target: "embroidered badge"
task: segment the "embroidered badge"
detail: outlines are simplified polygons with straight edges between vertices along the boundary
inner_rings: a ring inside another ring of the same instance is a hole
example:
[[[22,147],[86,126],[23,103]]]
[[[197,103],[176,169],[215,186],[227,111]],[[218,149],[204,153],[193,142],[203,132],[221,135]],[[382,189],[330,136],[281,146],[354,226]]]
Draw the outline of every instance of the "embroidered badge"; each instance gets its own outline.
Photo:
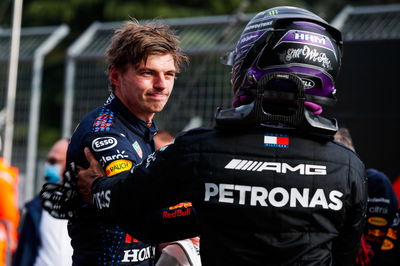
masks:
[[[122,159],[111,162],[106,168],[106,175],[108,176],[112,176],[116,174],[120,173],[124,171],[130,170],[132,167],[132,162],[128,160]]]
[[[264,135],[264,145],[269,147],[288,148],[289,144],[289,139],[288,135],[268,133]]]
[[[143,153],[141,148],[138,142],[136,140],[132,145],[132,146],[140,158],[144,157],[143,156]]]

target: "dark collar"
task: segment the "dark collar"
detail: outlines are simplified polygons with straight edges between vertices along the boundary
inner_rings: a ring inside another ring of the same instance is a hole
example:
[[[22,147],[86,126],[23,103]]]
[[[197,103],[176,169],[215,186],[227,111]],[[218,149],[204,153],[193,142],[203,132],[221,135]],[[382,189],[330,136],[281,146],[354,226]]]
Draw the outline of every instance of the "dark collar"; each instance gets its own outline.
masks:
[[[145,139],[148,142],[152,141],[153,137],[158,130],[158,128],[154,121],[146,122],[136,117],[120,100],[117,96],[112,93],[110,95],[104,104],[118,114],[129,129]]]

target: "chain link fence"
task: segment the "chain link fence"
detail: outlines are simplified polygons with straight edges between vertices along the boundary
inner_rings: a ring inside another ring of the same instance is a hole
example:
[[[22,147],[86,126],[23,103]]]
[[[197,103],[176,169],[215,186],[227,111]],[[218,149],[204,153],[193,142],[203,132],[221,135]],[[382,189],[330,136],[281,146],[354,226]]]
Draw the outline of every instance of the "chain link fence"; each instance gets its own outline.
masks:
[[[34,185],[36,176],[37,156],[38,133],[40,112],[41,84],[43,73],[43,63],[45,55],[50,52],[61,39],[68,34],[69,29],[67,25],[56,26],[23,28],[21,32],[20,50],[14,121],[14,127],[11,164],[17,167],[20,171],[21,201],[25,199],[30,199],[33,195]],[[5,112],[7,97],[7,84],[9,69],[11,34],[11,29],[0,29],[0,127],[3,136],[5,124]]]

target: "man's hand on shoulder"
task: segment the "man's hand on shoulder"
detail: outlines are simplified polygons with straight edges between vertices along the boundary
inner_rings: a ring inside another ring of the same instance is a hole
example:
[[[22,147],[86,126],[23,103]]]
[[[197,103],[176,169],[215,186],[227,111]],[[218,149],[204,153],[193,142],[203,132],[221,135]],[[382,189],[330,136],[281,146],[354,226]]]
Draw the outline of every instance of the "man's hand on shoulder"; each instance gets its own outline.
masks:
[[[91,189],[93,182],[98,178],[102,177],[106,175],[104,171],[99,163],[94,156],[87,147],[84,150],[87,159],[89,163],[89,168],[86,169],[79,166],[78,167],[77,182],[77,186],[82,197],[84,201],[93,204],[92,194]]]

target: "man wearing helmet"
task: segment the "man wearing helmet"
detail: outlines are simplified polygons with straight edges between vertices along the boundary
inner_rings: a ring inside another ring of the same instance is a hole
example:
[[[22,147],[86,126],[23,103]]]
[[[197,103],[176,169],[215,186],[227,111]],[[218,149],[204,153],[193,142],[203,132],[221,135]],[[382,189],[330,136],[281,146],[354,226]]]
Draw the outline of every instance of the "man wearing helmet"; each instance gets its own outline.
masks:
[[[333,141],[333,136],[337,129],[336,120],[321,117],[322,106],[334,102],[334,81],[340,65],[341,55],[341,34],[313,13],[302,9],[290,7],[278,7],[258,13],[246,26],[232,56],[232,81],[234,93],[233,108],[217,110],[215,129],[195,129],[177,137],[174,143],[152,154],[128,176],[118,176],[109,180],[99,169],[97,162],[86,148],[86,155],[91,165],[89,169],[80,168],[78,186],[88,202],[93,200],[101,215],[115,219],[128,232],[135,234],[134,213],[143,213],[186,200],[191,201],[199,215],[202,265],[350,265],[354,262],[364,224],[367,197],[363,164],[354,152]],[[144,198],[148,199],[144,205],[139,199]]]

